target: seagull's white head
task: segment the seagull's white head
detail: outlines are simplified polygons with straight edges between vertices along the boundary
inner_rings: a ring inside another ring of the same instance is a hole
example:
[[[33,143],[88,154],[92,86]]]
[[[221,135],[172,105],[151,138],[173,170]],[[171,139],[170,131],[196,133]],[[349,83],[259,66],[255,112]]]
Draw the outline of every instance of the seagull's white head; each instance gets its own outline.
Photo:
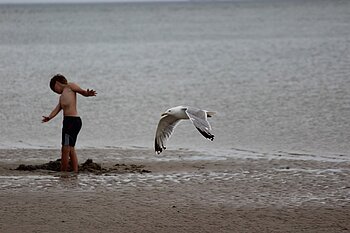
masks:
[[[188,108],[181,106],[176,106],[178,107],[174,107],[169,109],[165,112],[160,115],[163,116],[174,116],[179,118],[183,118],[183,114],[185,117],[185,110]]]

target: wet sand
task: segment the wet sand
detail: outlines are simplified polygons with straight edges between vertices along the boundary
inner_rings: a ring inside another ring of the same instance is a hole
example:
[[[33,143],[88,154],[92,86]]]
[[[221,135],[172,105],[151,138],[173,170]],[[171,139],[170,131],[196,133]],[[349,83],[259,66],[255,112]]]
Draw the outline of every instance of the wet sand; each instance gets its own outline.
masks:
[[[122,149],[102,150],[91,149],[78,151],[81,163],[90,156],[96,162],[100,162],[102,167],[110,168],[118,164],[141,166],[151,172],[143,173],[138,172],[108,173],[96,174],[88,171],[82,172],[77,176],[69,173],[64,176],[59,172],[42,170],[28,171],[13,170],[20,164],[39,164],[57,157],[57,150],[0,150],[0,215],[0,232],[316,232],[350,232],[350,161],[294,160],[281,157],[271,158],[230,158],[218,160],[189,159],[195,154],[200,156],[200,152],[180,151],[168,151],[162,159],[152,159],[154,154],[147,150],[126,150]],[[6,159],[9,154],[18,155],[18,161]],[[143,158],[137,158],[139,154],[148,155]]]

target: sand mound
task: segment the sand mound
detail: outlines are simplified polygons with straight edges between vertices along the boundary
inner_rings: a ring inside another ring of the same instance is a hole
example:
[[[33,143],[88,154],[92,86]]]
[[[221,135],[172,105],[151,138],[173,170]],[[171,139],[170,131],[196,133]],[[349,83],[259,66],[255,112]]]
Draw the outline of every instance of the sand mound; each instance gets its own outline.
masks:
[[[97,174],[118,173],[116,174],[131,173],[150,173],[151,171],[144,169],[144,165],[138,165],[132,164],[128,165],[124,164],[116,164],[113,166],[109,168],[103,168],[100,164],[96,163],[91,159],[87,159],[85,162],[79,165],[79,172],[84,172]],[[61,159],[57,159],[56,161],[51,161],[47,163],[36,165],[28,165],[22,164],[18,166],[15,170],[26,171],[45,170],[54,171],[60,171],[61,161]]]

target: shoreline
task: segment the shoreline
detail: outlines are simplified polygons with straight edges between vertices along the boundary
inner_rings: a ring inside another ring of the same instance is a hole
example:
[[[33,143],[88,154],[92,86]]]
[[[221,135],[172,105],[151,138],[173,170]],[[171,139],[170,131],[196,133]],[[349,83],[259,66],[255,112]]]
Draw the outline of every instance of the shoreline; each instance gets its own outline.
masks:
[[[155,153],[153,148],[131,146],[133,147],[115,147],[93,148],[77,148],[78,155],[82,160],[91,159],[113,160],[118,159],[150,160],[155,161],[171,161],[178,160],[182,158],[186,160],[206,160],[210,161],[214,160],[249,159],[266,159],[270,160],[279,159],[298,161],[334,162],[350,162],[350,154],[338,153],[312,153],[299,151],[289,152],[280,150],[268,152],[264,151],[259,152],[254,150],[238,148],[215,150],[194,150],[187,148],[170,149],[165,151],[159,155]],[[2,162],[25,161],[44,162],[48,159],[60,158],[60,148],[0,148],[0,161]],[[98,154],[98,156],[91,156],[94,153]],[[83,155],[87,152],[90,156]],[[29,156],[25,156],[26,152]],[[56,157],[53,157],[54,153]],[[19,153],[20,157],[17,156]],[[36,154],[36,156],[31,156]]]

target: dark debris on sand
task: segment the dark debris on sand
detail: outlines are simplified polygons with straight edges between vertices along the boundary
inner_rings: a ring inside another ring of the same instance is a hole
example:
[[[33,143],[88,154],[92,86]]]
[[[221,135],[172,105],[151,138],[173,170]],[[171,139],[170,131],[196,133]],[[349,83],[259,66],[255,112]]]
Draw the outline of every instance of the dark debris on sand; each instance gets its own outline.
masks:
[[[117,164],[110,168],[103,168],[100,164],[96,163],[91,159],[87,159],[85,162],[79,165],[79,172],[93,173],[99,175],[111,173],[119,174],[130,173],[150,173],[151,171],[144,169],[144,165],[137,165],[133,164],[129,165],[123,164]],[[51,161],[47,163],[38,165],[28,165],[22,164],[18,166],[15,170],[26,171],[45,170],[54,171],[60,172],[61,163],[61,159],[57,159],[56,161]]]

